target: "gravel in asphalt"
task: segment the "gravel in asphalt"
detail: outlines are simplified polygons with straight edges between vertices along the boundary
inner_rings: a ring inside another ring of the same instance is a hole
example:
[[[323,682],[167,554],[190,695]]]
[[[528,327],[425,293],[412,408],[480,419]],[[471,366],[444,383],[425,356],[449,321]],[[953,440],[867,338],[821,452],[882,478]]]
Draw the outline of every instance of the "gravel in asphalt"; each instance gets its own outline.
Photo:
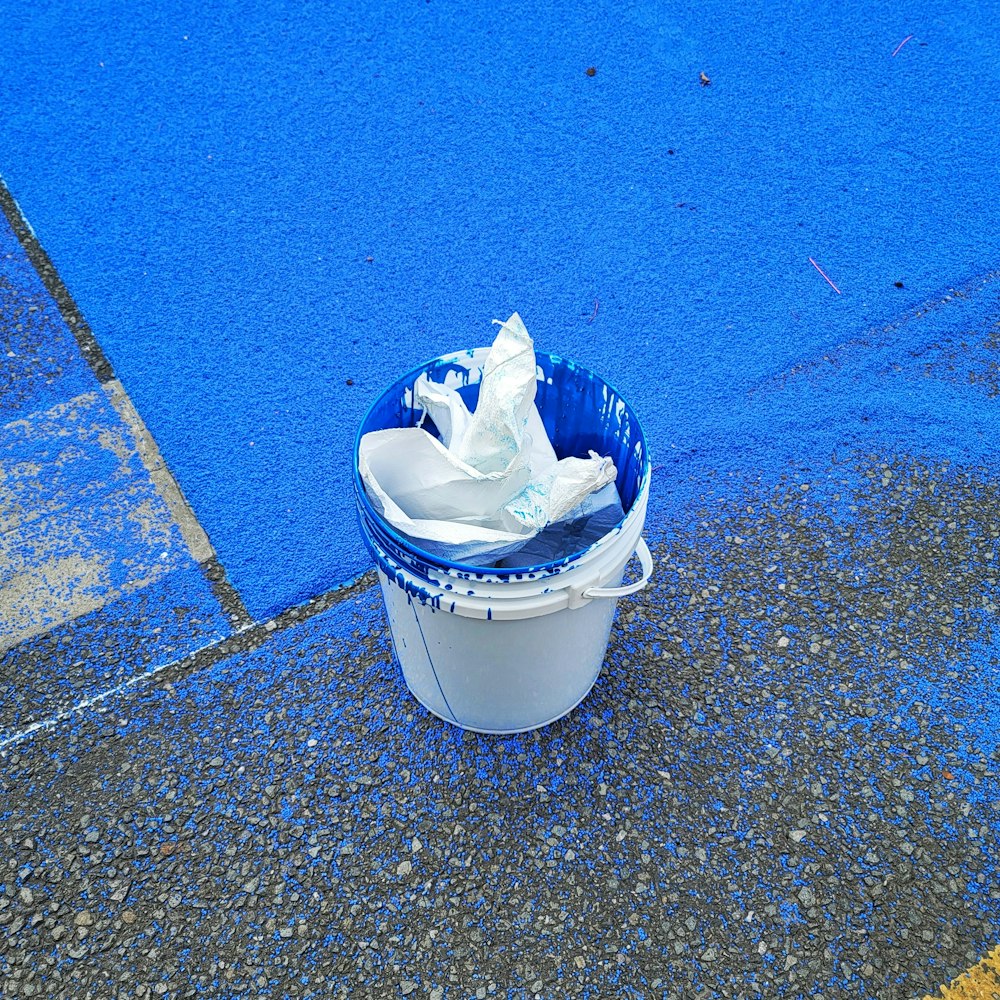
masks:
[[[906,456],[858,455],[822,470],[791,469],[782,480],[727,484],[724,503],[707,498],[682,529],[648,526],[658,546],[655,584],[636,601],[622,601],[604,672],[589,698],[567,718],[540,732],[502,738],[466,734],[429,716],[407,693],[394,662],[377,588],[226,641],[210,661],[187,662],[3,751],[0,783],[0,995],[62,997],[540,997],[911,998],[931,991],[978,960],[998,937],[998,737],[1000,496],[983,470]]]

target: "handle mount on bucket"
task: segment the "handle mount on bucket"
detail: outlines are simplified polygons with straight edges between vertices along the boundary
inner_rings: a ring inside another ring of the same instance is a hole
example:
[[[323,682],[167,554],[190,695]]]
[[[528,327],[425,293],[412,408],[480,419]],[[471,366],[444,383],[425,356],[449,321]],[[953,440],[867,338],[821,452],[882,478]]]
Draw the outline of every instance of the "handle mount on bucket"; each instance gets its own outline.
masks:
[[[643,573],[640,579],[630,584],[614,588],[604,588],[592,587],[585,590],[581,593],[574,588],[570,591],[570,602],[569,607],[573,608],[581,606],[592,598],[618,598],[636,593],[645,588],[653,572],[653,563],[652,556],[645,539],[640,536],[634,554],[639,557]]]

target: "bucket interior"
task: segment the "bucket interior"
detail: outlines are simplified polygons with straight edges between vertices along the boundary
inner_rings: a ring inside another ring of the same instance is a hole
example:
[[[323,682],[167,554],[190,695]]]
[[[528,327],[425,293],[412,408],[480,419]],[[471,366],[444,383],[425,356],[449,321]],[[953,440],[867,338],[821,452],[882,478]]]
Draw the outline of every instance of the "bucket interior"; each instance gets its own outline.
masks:
[[[635,413],[614,389],[592,372],[558,356],[536,352],[537,382],[535,403],[558,458],[585,457],[591,450],[602,456],[610,456],[617,470],[616,484],[626,517],[640,495],[649,474],[649,461],[644,435]],[[423,372],[434,382],[455,384],[470,410],[474,410],[478,397],[481,368],[489,349],[480,349],[463,355],[443,357],[413,370],[384,391],[368,411],[359,429],[354,452],[354,479],[363,532],[391,538],[399,545],[437,565],[473,569],[477,567],[454,564],[425,552],[384,522],[368,501],[358,468],[357,459],[361,436],[371,431],[418,425],[423,411],[407,404],[408,392]],[[433,423],[426,418],[422,426],[434,433]],[[490,568],[486,572],[504,576],[504,571]]]

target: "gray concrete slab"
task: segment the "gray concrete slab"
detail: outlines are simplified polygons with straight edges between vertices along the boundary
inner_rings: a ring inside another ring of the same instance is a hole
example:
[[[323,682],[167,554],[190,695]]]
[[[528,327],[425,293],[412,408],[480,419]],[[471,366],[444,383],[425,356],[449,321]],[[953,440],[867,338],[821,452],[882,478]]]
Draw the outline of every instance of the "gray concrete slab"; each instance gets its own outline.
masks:
[[[132,434],[100,388],[39,412],[23,415],[0,426],[0,623],[0,651],[152,583],[175,568],[192,565],[193,557],[168,508],[139,458]]]

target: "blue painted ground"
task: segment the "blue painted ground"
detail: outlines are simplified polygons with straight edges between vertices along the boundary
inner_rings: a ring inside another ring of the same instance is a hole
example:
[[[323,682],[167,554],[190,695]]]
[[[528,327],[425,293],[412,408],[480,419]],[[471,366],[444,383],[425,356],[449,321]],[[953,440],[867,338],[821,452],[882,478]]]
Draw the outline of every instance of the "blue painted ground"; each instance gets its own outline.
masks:
[[[104,0],[29,8],[6,2],[1,66],[0,169],[208,532],[236,590],[258,622],[369,568],[352,516],[350,447],[358,420],[380,389],[420,360],[492,338],[491,319],[519,310],[540,347],[588,364],[619,388],[643,418],[656,466],[647,532],[658,560],[650,590],[620,607],[602,677],[580,709],[543,732],[496,740],[446,728],[407,697],[374,588],[234,632],[202,568],[186,557],[164,581],[17,645],[0,662],[5,691],[0,776],[0,989],[9,995],[176,995],[257,996],[822,997],[910,1000],[960,972],[998,940],[1000,637],[1000,229],[995,196],[1000,178],[1000,9],[997,4],[785,7],[566,5],[346,4],[133,4],[125,15]],[[1,372],[5,426],[94,388],[50,302],[19,329]],[[4,304],[42,292],[14,244],[4,249]],[[125,536],[109,557],[132,561],[140,550]]]
[[[349,481],[351,436],[365,408],[394,376],[431,356],[490,340],[490,320],[519,309],[540,348],[576,358],[614,382],[642,414],[656,456],[708,445],[712,462],[755,467],[776,429],[761,409],[734,439],[730,421],[751,388],[804,360],[817,358],[954,286],[992,270],[1000,259],[996,195],[1000,178],[1000,7],[993,1],[941,9],[919,0],[881,8],[859,3],[744,8],[713,0],[698,5],[573,2],[549,9],[532,4],[382,3],[132,4],[57,2],[41,5],[4,4],[0,169],[146,421],[250,611],[259,618],[357,575],[368,565],[354,525]],[[878,412],[898,432],[908,388],[900,379],[879,388]],[[672,511],[676,481],[653,493],[652,517]],[[836,404],[848,408],[873,385],[863,379]],[[838,295],[808,262],[811,255],[843,292]]]
[[[133,433],[86,361],[69,326],[6,220],[0,215],[0,747],[31,726],[230,634],[233,628],[138,452]]]
[[[0,370],[0,424],[35,411],[42,411],[98,388],[98,381],[82,356],[76,341],[6,220],[0,219],[0,313],[3,317],[0,356],[3,360]]]

